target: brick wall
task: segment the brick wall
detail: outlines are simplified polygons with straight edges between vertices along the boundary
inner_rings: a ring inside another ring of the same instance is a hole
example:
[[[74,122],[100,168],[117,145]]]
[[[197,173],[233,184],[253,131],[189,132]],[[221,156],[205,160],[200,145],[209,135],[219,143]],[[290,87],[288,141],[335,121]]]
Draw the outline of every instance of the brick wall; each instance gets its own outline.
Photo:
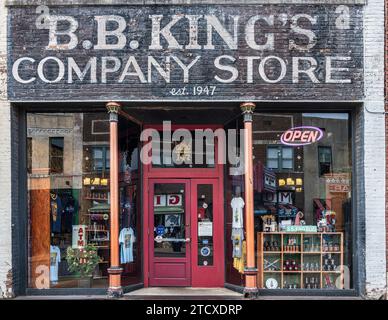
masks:
[[[385,56],[385,111],[388,112],[388,105],[387,100],[388,94],[388,0],[386,0],[385,3],[385,52],[384,50]],[[386,228],[387,232],[386,241],[386,251],[387,263],[386,265],[388,273],[388,201],[386,201],[386,207],[385,205],[386,215]],[[386,143],[386,187],[387,185],[386,194],[386,199],[388,199],[388,144]],[[386,142],[388,138],[388,114],[385,117]],[[387,282],[388,280],[388,274],[387,276]]]
[[[6,25],[7,10],[4,6],[5,1],[0,0],[0,178],[0,265],[0,298],[6,290],[5,280],[7,276],[12,268],[12,254],[11,209],[11,155],[11,146],[10,105],[7,101],[6,94],[6,48]]]
[[[364,197],[365,219],[365,242],[366,246],[365,255],[365,288],[367,296],[371,298],[378,298],[386,293],[386,251],[385,246],[386,242],[385,223],[385,129],[384,102],[384,0],[372,0],[365,6],[364,17],[364,78],[365,98],[362,113],[364,132],[363,168],[364,180]]]

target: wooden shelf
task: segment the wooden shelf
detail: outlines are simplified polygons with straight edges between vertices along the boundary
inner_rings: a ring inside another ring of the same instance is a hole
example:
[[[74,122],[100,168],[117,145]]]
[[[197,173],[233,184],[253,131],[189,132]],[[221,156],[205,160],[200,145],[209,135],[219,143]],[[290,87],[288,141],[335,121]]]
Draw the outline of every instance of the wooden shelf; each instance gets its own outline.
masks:
[[[96,198],[86,197],[83,199],[87,200],[98,201],[107,201],[110,199],[105,198],[107,199],[103,198]]]
[[[257,256],[258,274],[257,279],[259,288],[265,288],[265,281],[269,274],[276,274],[276,278],[279,282],[279,288],[287,290],[289,288],[283,288],[285,277],[289,276],[300,277],[297,284],[300,288],[305,289],[304,276],[309,274],[320,280],[319,289],[326,289],[324,282],[332,275],[340,275],[341,290],[344,288],[344,272],[343,268],[344,260],[344,236],[342,232],[325,233],[303,232],[259,232],[257,235]],[[296,271],[276,270],[264,270],[264,258],[272,263],[274,258],[280,260],[272,266],[283,268],[285,260],[289,260],[291,256],[297,256],[293,258],[298,264],[298,268],[304,266],[304,261],[311,263],[311,259],[322,268],[327,255],[335,254],[336,264],[341,269],[337,271],[313,270],[300,270]],[[340,251],[324,251],[324,237],[331,236],[336,237]],[[320,245],[321,251],[304,251],[304,241],[305,237],[311,239],[315,239],[315,245]],[[286,242],[290,236],[296,238],[296,245],[303,249],[296,251],[285,251]],[[265,241],[276,241],[280,246],[281,251],[267,251],[263,250]],[[337,279],[330,279],[331,286]],[[305,290],[316,290],[315,288],[307,289]]]

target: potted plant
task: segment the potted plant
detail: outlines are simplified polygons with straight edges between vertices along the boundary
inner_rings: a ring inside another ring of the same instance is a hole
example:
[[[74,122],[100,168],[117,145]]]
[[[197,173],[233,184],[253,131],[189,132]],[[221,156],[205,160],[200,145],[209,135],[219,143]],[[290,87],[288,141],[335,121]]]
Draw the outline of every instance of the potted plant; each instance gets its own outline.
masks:
[[[84,247],[79,249],[74,249],[71,247],[67,247],[67,253],[66,258],[68,265],[68,271],[76,273],[80,276],[79,283],[79,287],[91,287],[92,283],[92,276],[95,269],[98,264],[101,260],[97,253],[97,250],[94,246],[88,245]]]

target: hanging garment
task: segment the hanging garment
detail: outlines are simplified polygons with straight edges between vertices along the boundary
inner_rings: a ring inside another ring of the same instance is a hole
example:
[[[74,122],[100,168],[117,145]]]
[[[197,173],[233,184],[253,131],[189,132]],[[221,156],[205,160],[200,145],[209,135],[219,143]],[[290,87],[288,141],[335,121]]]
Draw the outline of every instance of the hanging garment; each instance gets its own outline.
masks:
[[[55,193],[50,193],[50,198],[51,228],[51,232],[54,233],[61,233],[61,229],[62,225],[61,223],[62,213],[62,203],[60,197]]]
[[[56,282],[58,281],[58,267],[60,260],[61,262],[61,257],[60,250],[58,246],[54,246],[50,245],[50,281],[55,283]]]
[[[65,203],[63,210],[62,219],[63,232],[67,233],[71,233],[72,232],[73,218],[76,213],[76,208],[77,204],[74,198],[70,195],[71,196],[66,196],[63,202]]]
[[[231,205],[233,213],[232,216],[232,228],[243,228],[244,225],[243,220],[243,209],[245,205],[245,204],[244,200],[240,197],[234,197],[231,201]]]
[[[243,241],[242,246],[242,254],[241,258],[234,258],[233,262],[233,266],[239,273],[244,274],[244,270],[246,263],[246,252],[247,250],[246,245],[246,241]]]
[[[122,264],[129,263],[134,261],[133,254],[133,245],[136,240],[133,229],[131,228],[123,228],[120,233],[119,237],[120,251],[120,256],[121,256],[120,260]]]
[[[242,254],[242,243],[244,239],[244,230],[241,228],[233,228],[232,230],[232,234],[231,238],[233,246],[233,250],[232,254],[233,258],[241,258]]]

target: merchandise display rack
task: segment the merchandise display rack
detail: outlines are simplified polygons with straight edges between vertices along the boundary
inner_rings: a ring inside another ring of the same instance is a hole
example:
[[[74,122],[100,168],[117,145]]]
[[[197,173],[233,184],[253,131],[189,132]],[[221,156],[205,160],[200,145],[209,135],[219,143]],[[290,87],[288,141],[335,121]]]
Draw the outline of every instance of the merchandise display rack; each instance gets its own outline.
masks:
[[[257,246],[258,284],[259,288],[272,289],[344,289],[344,283],[343,266],[344,262],[343,240],[343,232],[314,232],[310,233],[306,232],[257,232]],[[270,288],[265,282],[270,281]]]
[[[96,273],[93,275],[93,279],[106,279],[107,277],[106,269],[109,264],[110,225],[109,186],[104,186],[86,185],[86,193],[84,197],[84,200],[89,202],[89,207],[88,212],[85,216],[87,217],[86,222],[87,243],[93,245],[97,250],[98,254],[100,257],[99,266]],[[108,219],[104,218],[106,215]]]

